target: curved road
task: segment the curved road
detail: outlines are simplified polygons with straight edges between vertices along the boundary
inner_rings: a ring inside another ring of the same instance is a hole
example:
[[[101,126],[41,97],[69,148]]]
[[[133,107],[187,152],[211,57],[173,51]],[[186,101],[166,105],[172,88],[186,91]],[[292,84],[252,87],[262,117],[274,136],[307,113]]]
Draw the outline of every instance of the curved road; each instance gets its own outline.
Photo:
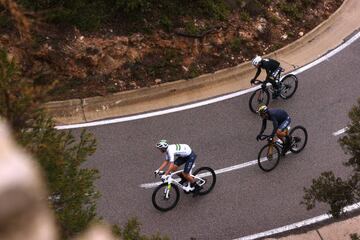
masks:
[[[174,143],[188,143],[198,155],[197,166],[210,166],[216,170],[248,162],[255,159],[263,142],[256,142],[255,137],[260,129],[261,121],[255,114],[250,113],[248,106],[249,94],[213,104],[175,113],[127,122],[89,128],[95,135],[98,141],[98,149],[87,165],[100,169],[101,178],[97,183],[102,195],[98,205],[98,211],[108,222],[124,224],[128,218],[136,216],[142,224],[142,232],[149,235],[158,232],[167,235],[173,239],[232,239],[260,232],[303,220],[324,213],[326,209],[323,205],[309,212],[300,203],[302,199],[304,186],[309,186],[312,178],[318,176],[322,171],[333,170],[339,174],[346,174],[346,170],[341,164],[346,158],[332,133],[345,127],[348,122],[347,113],[356,102],[360,92],[360,40],[357,40],[338,54],[316,66],[298,75],[299,79],[299,89],[292,99],[272,101],[269,106],[283,108],[289,112],[293,121],[291,126],[302,125],[307,128],[309,135],[308,145],[303,152],[297,155],[292,154],[285,156],[274,171],[267,173],[262,172],[256,164],[250,166],[219,174],[215,188],[212,193],[203,197],[193,198],[189,195],[181,194],[177,207],[169,212],[161,213],[152,206],[151,199],[152,189],[141,188],[140,184],[155,182],[153,171],[160,165],[163,156],[153,146],[160,139],[166,139]]]

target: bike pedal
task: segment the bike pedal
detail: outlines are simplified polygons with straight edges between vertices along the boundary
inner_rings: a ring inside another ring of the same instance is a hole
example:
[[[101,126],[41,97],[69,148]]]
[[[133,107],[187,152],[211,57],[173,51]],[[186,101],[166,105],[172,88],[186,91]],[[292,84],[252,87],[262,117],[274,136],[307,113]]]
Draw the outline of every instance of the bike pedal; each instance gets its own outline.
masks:
[[[187,186],[183,188],[184,191],[189,192],[193,191],[195,188],[190,186],[191,185],[187,185]]]

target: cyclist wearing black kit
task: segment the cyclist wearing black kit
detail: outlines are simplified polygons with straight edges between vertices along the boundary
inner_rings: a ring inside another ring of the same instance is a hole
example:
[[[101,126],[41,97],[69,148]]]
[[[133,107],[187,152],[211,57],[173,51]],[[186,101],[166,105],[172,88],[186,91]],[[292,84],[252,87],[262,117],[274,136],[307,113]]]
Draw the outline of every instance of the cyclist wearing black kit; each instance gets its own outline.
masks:
[[[279,94],[278,84],[277,84],[275,80],[278,74],[280,74],[280,73],[282,69],[279,62],[273,59],[269,58],[264,58],[264,59],[259,56],[256,56],[252,61],[253,66],[257,68],[257,70],[256,74],[252,80],[251,81],[252,85],[256,81],[261,72],[261,68],[265,70],[267,75],[263,85],[264,87],[268,81],[272,84],[274,90],[275,90],[273,94],[273,98],[276,98]]]

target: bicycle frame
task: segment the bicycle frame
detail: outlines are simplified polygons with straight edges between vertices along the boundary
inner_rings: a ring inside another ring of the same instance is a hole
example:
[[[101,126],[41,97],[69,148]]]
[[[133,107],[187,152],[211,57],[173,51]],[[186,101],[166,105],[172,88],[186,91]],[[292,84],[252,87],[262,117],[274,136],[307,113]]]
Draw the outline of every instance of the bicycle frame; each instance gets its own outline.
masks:
[[[187,186],[185,186],[181,184],[176,180],[172,177],[176,174],[177,176],[178,174],[183,172],[185,170],[183,169],[182,169],[169,174],[169,176],[164,182],[164,183],[168,183],[168,187],[165,190],[165,195],[167,199],[171,188],[171,184],[174,184],[180,188],[187,192],[193,191],[195,187],[191,187],[189,183]],[[194,176],[192,173],[193,168],[194,170],[195,165],[194,163],[189,173],[191,177],[192,177],[199,183],[196,183],[200,186],[204,185],[206,182],[205,180],[198,176]]]
[[[281,148],[282,149],[284,144],[282,140],[275,135],[275,138],[274,139],[269,146],[268,153],[269,154],[273,155],[272,154],[272,148],[274,144]],[[286,129],[285,132],[286,130],[286,135],[290,135],[289,134],[291,128],[290,124]]]

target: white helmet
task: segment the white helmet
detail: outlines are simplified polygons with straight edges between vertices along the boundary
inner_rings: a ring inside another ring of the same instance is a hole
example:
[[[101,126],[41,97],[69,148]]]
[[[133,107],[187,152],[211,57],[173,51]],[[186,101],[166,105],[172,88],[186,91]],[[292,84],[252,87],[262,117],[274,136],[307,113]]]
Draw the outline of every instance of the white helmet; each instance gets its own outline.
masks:
[[[256,56],[252,61],[252,65],[254,65],[255,67],[259,67],[258,66],[262,60],[262,57],[258,56]]]
[[[156,145],[156,147],[162,149],[166,149],[168,146],[167,140],[160,140]]]

